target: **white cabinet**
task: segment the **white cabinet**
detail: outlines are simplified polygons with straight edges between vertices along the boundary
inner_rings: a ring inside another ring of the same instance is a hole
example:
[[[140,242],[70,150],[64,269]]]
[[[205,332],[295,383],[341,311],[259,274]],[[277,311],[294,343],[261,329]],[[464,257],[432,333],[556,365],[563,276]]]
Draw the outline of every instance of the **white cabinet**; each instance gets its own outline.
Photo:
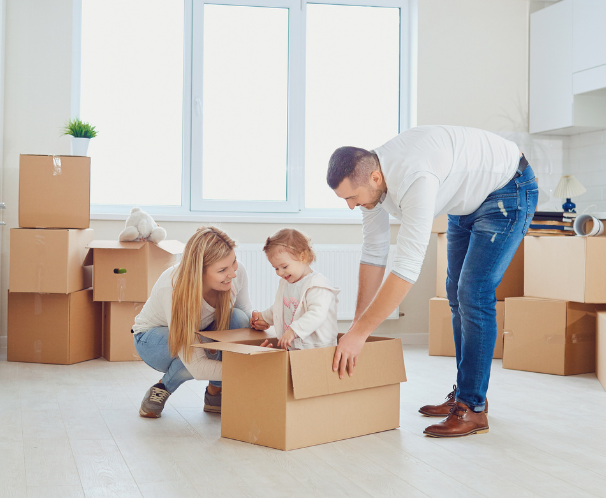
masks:
[[[602,65],[606,65],[606,0],[575,0],[572,14],[573,36],[573,73],[590,69]]]
[[[606,15],[606,0],[563,0],[531,15],[530,26],[530,76],[529,99],[529,128],[531,133],[572,134],[606,128],[606,89],[606,75],[603,71],[601,59],[606,59],[606,19],[594,19]],[[599,79],[605,74],[604,83]]]

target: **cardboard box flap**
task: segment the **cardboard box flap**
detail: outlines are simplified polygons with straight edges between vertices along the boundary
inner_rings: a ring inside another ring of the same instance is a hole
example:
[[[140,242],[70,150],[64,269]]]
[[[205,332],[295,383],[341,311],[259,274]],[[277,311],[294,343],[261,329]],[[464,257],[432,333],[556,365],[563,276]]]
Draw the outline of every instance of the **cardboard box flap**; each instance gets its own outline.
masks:
[[[144,241],[127,242],[123,242],[116,240],[94,240],[89,243],[87,247],[90,249],[130,249],[135,250],[139,249],[144,246],[148,242]]]
[[[386,339],[366,343],[359,357],[352,377],[346,374],[343,379],[339,379],[338,372],[334,372],[331,368],[336,347],[300,350],[289,352],[294,395],[295,399],[302,399],[357,390],[395,384],[406,381],[401,339]]]
[[[134,250],[139,249],[145,245],[147,241],[127,242],[122,242],[115,240],[93,240],[88,244],[87,249],[87,253],[82,266],[89,266],[93,265],[93,249],[132,249]]]
[[[164,240],[156,244],[159,248],[168,253],[174,255],[178,255],[183,253],[185,248],[185,244],[177,240]]]
[[[276,336],[263,331],[259,331],[249,328],[244,328],[242,329],[236,329],[220,331],[202,331],[198,332],[198,335],[221,342],[236,342],[256,340],[262,340],[274,338]]]
[[[253,355],[271,353],[286,353],[286,351],[281,349],[268,348],[252,345],[224,342],[214,342],[210,343],[203,343],[191,345],[191,346],[205,349],[225,351],[247,355]]]

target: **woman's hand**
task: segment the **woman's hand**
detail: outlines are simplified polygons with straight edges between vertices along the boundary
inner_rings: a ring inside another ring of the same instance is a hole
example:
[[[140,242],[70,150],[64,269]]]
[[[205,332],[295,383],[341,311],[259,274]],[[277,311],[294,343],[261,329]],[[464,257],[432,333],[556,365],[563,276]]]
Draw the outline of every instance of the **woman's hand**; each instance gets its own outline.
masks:
[[[278,347],[283,349],[287,349],[287,347],[291,346],[292,343],[295,337],[295,334],[293,330],[289,328],[279,340],[278,343]]]
[[[266,321],[261,318],[261,314],[257,311],[253,311],[250,323],[251,328],[255,329],[260,331],[267,330],[270,326]]]

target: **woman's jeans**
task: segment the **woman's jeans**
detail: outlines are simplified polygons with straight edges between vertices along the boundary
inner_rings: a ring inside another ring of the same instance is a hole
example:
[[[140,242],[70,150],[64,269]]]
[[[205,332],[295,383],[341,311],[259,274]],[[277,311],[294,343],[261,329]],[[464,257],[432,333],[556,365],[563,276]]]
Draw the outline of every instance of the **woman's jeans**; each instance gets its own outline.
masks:
[[[157,327],[134,335],[135,346],[139,355],[145,363],[156,370],[165,373],[161,381],[168,392],[172,393],[183,383],[193,378],[178,356],[172,358],[168,346],[168,327]],[[243,311],[236,308],[232,312],[229,329],[248,328],[250,321]],[[207,357],[212,360],[222,360],[222,356],[220,351],[213,354],[206,350]],[[209,381],[213,385],[218,387],[222,385],[221,381]],[[214,330],[214,322],[205,330]]]
[[[538,200],[538,188],[532,168],[528,165],[523,172],[519,173],[504,187],[490,194],[480,207],[473,213],[463,216],[448,215],[447,246],[448,269],[446,285],[447,295],[451,309],[457,366],[457,385],[456,400],[465,404],[477,412],[483,411],[489,382],[491,364],[497,336],[495,291],[526,233],[532,219]]]

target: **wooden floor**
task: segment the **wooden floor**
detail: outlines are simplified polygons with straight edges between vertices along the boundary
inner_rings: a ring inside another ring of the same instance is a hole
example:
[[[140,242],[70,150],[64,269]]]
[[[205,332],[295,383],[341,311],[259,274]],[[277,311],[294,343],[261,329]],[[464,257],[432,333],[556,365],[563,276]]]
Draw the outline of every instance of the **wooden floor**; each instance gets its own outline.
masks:
[[[0,360],[0,497],[110,497],[183,498],[213,496],[418,497],[606,497],[606,393],[593,374],[563,377],[503,370],[499,360],[494,361],[490,392],[490,433],[451,440],[425,438],[421,431],[432,421],[416,413],[421,404],[441,401],[453,384],[455,371],[453,358],[428,357],[425,347],[411,346],[404,348],[408,382],[402,385],[401,429],[290,452],[284,452],[220,438],[220,416],[202,412],[205,383],[193,381],[184,384],[170,399],[161,420],[149,420],[138,417],[139,401],[159,375],[143,363],[110,363],[102,359],[69,366],[9,363]]]

